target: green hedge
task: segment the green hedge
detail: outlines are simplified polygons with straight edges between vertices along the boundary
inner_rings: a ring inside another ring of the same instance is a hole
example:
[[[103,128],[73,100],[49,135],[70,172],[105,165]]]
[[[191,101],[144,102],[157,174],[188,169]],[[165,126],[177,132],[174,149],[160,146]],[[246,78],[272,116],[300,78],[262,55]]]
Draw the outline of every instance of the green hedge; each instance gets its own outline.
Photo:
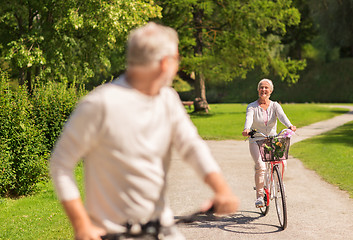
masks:
[[[31,100],[34,107],[33,109],[33,113],[36,125],[40,128],[45,138],[45,144],[48,150],[52,149],[55,143],[61,132],[63,125],[70,115],[79,99],[84,95],[85,95],[86,91],[81,88],[77,89],[74,85],[67,87],[67,84],[65,83],[48,82],[48,83],[35,87]]]
[[[32,108],[26,89],[20,87],[15,90],[10,89],[8,82],[8,77],[6,73],[0,72],[1,83],[0,88],[0,140],[1,152],[0,165],[1,169],[0,176],[0,196],[17,196],[29,194],[35,189],[36,183],[47,176],[47,166],[46,159],[48,158],[49,152],[43,144],[44,140],[40,130],[36,126],[31,114]]]
[[[5,197],[16,197],[33,193],[36,189],[37,183],[48,179],[48,161],[51,150],[57,138],[60,134],[62,127],[75,106],[79,98],[86,93],[82,90],[77,91],[74,86],[69,87],[64,83],[49,83],[35,87],[31,97],[24,87],[10,88],[7,73],[0,70],[0,146],[1,150],[0,155],[0,196]]]

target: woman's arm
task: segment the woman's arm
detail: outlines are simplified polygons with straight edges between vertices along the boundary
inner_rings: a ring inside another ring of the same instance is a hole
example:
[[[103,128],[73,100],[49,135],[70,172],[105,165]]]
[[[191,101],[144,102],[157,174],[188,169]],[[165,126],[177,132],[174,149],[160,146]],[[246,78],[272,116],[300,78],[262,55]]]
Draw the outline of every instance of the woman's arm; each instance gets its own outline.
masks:
[[[250,103],[247,107],[246,112],[246,117],[244,127],[244,129],[242,133],[243,136],[248,136],[248,132],[249,133],[253,123],[254,112],[254,108],[252,107],[250,107]]]
[[[281,107],[279,103],[275,102],[275,112],[277,117],[281,123],[287,127],[294,131],[293,129],[295,129],[296,129],[291,123],[290,121],[284,112],[282,107]],[[291,129],[292,126],[294,127]]]

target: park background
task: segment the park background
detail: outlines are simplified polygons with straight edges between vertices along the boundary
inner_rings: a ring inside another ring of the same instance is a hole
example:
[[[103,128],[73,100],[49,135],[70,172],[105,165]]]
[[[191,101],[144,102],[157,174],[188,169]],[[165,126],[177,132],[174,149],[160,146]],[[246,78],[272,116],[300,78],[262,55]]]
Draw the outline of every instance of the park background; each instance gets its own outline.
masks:
[[[343,103],[348,104],[353,102],[353,67],[353,25],[351,18],[353,11],[353,1],[299,0],[200,1],[194,0],[165,1],[33,0],[2,1],[0,23],[0,188],[1,222],[10,222],[6,226],[2,224],[0,239],[24,239],[23,236],[38,233],[37,239],[43,238],[43,227],[51,230],[54,240],[57,233],[70,234],[70,228],[58,204],[49,179],[47,165],[51,150],[63,126],[79,99],[97,86],[110,81],[123,73],[126,36],[132,29],[149,21],[153,21],[176,28],[180,38],[180,70],[173,84],[183,101],[194,101],[195,105],[189,112],[202,137],[206,139],[239,139],[244,119],[246,104],[257,99],[256,85],[261,78],[271,78],[276,86],[271,99],[281,102],[290,119],[300,127],[344,113],[345,110],[325,107],[322,103]],[[352,122],[325,137],[338,140],[328,147],[325,141],[319,141],[315,151],[298,145],[300,154],[310,154],[306,158],[311,159],[313,152],[317,152],[315,158],[323,160],[316,165],[328,167],[344,179],[337,182],[324,178],[353,194],[352,177],[341,169],[352,172],[352,145]],[[78,179],[82,178],[78,168]],[[325,155],[331,157],[323,161]],[[41,207],[44,213],[39,213]]]

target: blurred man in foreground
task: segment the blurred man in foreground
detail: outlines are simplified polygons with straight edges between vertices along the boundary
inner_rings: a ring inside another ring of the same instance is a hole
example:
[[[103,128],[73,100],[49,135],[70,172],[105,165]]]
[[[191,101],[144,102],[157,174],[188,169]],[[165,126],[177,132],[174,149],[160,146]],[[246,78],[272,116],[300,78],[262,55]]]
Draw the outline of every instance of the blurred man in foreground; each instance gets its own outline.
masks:
[[[151,221],[157,221],[161,224],[164,239],[185,239],[173,224],[173,214],[166,201],[166,179],[171,157],[172,146],[177,150],[183,159],[190,164],[204,181],[211,187],[215,194],[209,205],[214,205],[216,213],[225,214],[237,211],[238,202],[221,175],[219,167],[213,158],[207,145],[199,136],[195,127],[190,120],[177,94],[170,86],[179,66],[178,37],[175,30],[154,23],[150,23],[131,32],[128,40],[126,73],[111,83],[100,86],[90,93],[80,102],[67,123],[53,151],[50,166],[57,193],[72,224],[75,234],[75,239],[101,239],[100,236],[110,233],[125,232],[126,223],[139,223],[144,224]],[[84,161],[85,181],[85,208],[83,204],[73,174],[75,166],[82,157]]]

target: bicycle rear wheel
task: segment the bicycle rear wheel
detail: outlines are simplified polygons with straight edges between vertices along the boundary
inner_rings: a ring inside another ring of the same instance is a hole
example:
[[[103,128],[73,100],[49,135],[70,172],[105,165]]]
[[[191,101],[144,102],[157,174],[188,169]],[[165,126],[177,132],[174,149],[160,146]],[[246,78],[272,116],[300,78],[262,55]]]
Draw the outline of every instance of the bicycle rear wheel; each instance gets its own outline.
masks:
[[[279,170],[278,165],[275,165],[273,169],[274,190],[274,194],[276,209],[280,225],[283,230],[287,227],[287,211],[285,193],[282,178],[281,172]]]

